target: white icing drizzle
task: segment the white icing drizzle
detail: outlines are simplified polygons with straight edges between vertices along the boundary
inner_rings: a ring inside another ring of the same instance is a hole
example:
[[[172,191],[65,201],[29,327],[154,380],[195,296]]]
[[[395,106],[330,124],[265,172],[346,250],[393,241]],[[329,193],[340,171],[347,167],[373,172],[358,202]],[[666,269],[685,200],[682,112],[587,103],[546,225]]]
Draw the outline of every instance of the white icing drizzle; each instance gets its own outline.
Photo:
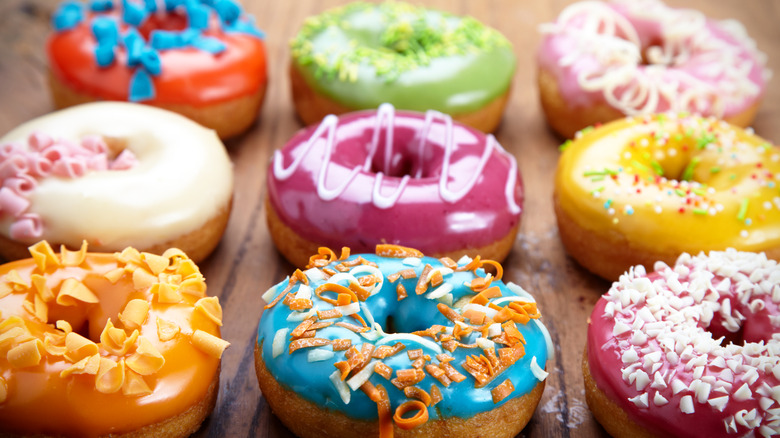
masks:
[[[757,50],[754,41],[748,37],[744,27],[734,20],[715,23],[718,27],[734,38],[738,46],[718,37],[709,27],[705,16],[698,11],[669,8],[657,0],[613,0],[632,15],[660,25],[663,38],[662,45],[649,47],[645,54],[649,65],[641,66],[642,56],[640,38],[630,21],[614,9],[601,2],[589,1],[572,4],[561,13],[556,22],[540,25],[540,31],[547,35],[569,35],[576,46],[571,53],[558,59],[558,66],[569,67],[587,55],[598,60],[599,67],[581,71],[575,81],[585,91],[600,92],[609,104],[628,115],[653,113],[665,108],[672,111],[692,111],[722,116],[727,107],[740,105],[758,95],[760,88],[749,77],[754,60],[743,58],[742,53],[747,52],[763,67],[766,56]],[[706,81],[692,75],[679,67],[690,61],[697,62],[699,74],[707,77]],[[764,81],[771,77],[771,71],[763,69]],[[674,78],[669,77],[667,65],[674,69]]]
[[[741,346],[731,343],[724,345],[724,338],[716,339],[702,327],[708,327],[717,315],[729,331],[738,332],[746,318],[733,303],[764,309],[754,305],[756,301],[780,304],[780,265],[763,254],[749,253],[729,249],[724,252],[713,252],[696,256],[682,254],[673,268],[659,261],[654,268],[661,278],[651,281],[640,266],[623,274],[604,297],[607,301],[603,317],[615,324],[614,336],[602,347],[622,351],[622,374],[625,385],[635,385],[639,395],[630,399],[638,406],[646,408],[649,399],[658,406],[673,403],[683,413],[691,413],[701,409],[713,409],[722,413],[732,400],[736,403],[755,398],[757,407],[738,411],[723,418],[725,428],[735,433],[740,425],[764,435],[780,433],[780,384],[772,385],[780,380],[780,334],[775,334],[766,342],[745,342]],[[662,357],[670,363],[668,369],[661,364]]]
[[[324,155],[317,177],[317,192],[319,197],[326,201],[334,199],[341,195],[359,172],[370,172],[372,162],[378,148],[382,126],[386,123],[384,171],[376,172],[372,192],[372,202],[377,208],[388,209],[395,205],[412,177],[405,174],[395,191],[389,196],[382,195],[381,191],[384,175],[388,173],[393,154],[393,136],[395,116],[395,109],[390,103],[383,103],[377,110],[369,152],[362,166],[355,166],[344,180],[335,188],[330,189],[325,187],[327,172],[335,144],[335,138],[339,119],[334,115],[327,115],[305,144],[301,152],[288,167],[284,167],[282,152],[278,150],[274,153],[273,171],[274,177],[281,181],[289,179],[296,171],[318,141],[324,137]],[[513,197],[517,178],[517,164],[515,159],[500,145],[492,134],[487,135],[486,144],[477,167],[466,184],[455,192],[447,187],[452,153],[455,145],[453,136],[454,126],[451,116],[430,109],[426,114],[424,125],[420,133],[417,152],[420,165],[414,177],[416,179],[422,178],[422,172],[425,148],[428,143],[429,130],[437,119],[445,125],[444,157],[441,175],[439,179],[439,194],[445,202],[454,203],[466,196],[475,186],[487,163],[494,151],[506,157],[510,164],[504,192],[509,211],[516,215],[522,210]]]

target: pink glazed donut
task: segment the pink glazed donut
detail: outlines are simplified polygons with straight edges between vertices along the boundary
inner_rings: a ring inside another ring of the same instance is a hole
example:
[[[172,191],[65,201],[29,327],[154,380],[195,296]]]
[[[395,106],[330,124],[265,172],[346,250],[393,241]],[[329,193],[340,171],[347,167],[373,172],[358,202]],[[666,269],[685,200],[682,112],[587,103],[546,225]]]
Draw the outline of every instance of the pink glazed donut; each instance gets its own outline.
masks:
[[[564,9],[555,22],[541,25],[543,39],[537,54],[540,98],[549,125],[563,137],[572,138],[576,132],[586,127],[628,116],[669,111],[694,113],[721,118],[740,127],[747,127],[754,118],[771,72],[764,67],[765,55],[758,51],[742,25],[735,20],[715,21],[694,10],[669,8],[658,0],[615,0],[609,3],[598,1],[586,1],[575,3]]]
[[[647,275],[640,264],[623,275],[597,303],[590,319],[587,350],[583,362],[587,401],[596,418],[613,437],[674,436],[678,437],[761,436],[778,436],[780,430],[780,265],[762,254],[730,250],[693,256],[683,253],[672,268],[661,262],[656,263],[654,272]]]
[[[453,121],[450,116],[434,111],[424,113],[397,111],[389,104],[382,104],[378,110],[355,112],[338,117],[330,115],[318,126],[312,126],[296,134],[281,151],[276,150],[268,177],[267,218],[270,231],[278,250],[295,266],[306,266],[310,254],[316,254],[319,247],[336,248],[346,246],[358,253],[372,252],[378,243],[409,246],[436,257],[450,257],[456,260],[465,255],[502,261],[511,249],[519,226],[523,196],[523,187],[515,159],[504,150],[494,137]]]

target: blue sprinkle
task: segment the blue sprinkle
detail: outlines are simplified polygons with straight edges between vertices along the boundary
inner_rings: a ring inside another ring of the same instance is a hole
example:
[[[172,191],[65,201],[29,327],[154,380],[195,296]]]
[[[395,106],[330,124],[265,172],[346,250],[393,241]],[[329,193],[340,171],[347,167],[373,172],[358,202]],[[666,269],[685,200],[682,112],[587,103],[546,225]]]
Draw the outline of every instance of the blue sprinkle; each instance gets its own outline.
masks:
[[[138,64],[143,53],[145,46],[143,38],[137,30],[131,27],[123,36],[123,40],[127,53],[127,62],[129,66],[134,66]]]
[[[256,26],[254,22],[254,17],[250,17],[247,19],[241,19],[237,20],[233,23],[228,24],[223,22],[223,26],[226,32],[235,32],[248,34],[256,37],[261,39],[265,38],[265,33]]]
[[[71,29],[77,26],[84,18],[83,4],[72,1],[64,1],[59,7],[52,18],[52,25],[56,31],[62,31]]]
[[[209,11],[206,7],[201,6],[195,1],[191,1],[187,3],[187,11],[189,27],[195,29],[205,29],[208,27],[209,15]]]
[[[745,222],[746,226],[750,226],[752,223],[752,219],[748,218],[744,220],[746,221]]]
[[[185,3],[185,0],[165,0],[165,2],[166,10],[169,12],[173,11],[175,8]]]
[[[215,38],[205,37],[201,37],[193,41],[192,45],[197,48],[204,51],[208,52],[212,54],[217,54],[223,52],[227,47],[223,42]]]
[[[144,0],[145,6],[145,10],[150,13],[152,13],[157,12],[158,8],[156,0]]]
[[[164,50],[180,48],[184,46],[180,33],[161,30],[155,30],[151,32],[150,39],[150,46],[156,50]]]
[[[632,207],[628,206],[625,211],[626,214],[629,215],[633,215],[634,211]]]
[[[153,98],[155,95],[153,84],[150,76],[144,69],[137,69],[131,79],[130,83],[129,100],[133,102],[137,102]]]
[[[90,10],[94,12],[104,12],[109,11],[113,9],[113,0],[92,0],[90,3]]]
[[[95,48],[95,55],[96,63],[101,67],[107,67],[111,65],[114,61],[115,57],[114,45],[102,44],[98,44]]]
[[[186,29],[180,33],[180,37],[183,45],[188,45],[193,44],[196,39],[200,37],[200,31],[193,29]]]
[[[141,25],[146,18],[147,14],[145,8],[130,2],[129,0],[123,0],[123,11],[122,18],[124,22],[132,26],[137,26]]]
[[[771,181],[767,183],[767,186],[770,188],[774,188],[776,185],[774,181]]]
[[[93,19],[91,29],[93,34],[99,45],[103,45],[112,47],[118,44],[119,36],[119,30],[116,22],[114,19],[103,16],[101,17],[97,17]]]
[[[161,61],[159,55],[155,50],[151,49],[145,49],[140,57],[140,61],[144,68],[152,75],[156,76],[161,73]]]
[[[604,207],[605,209],[609,209],[610,208],[612,204],[612,200],[610,199],[604,203]]]
[[[241,9],[239,5],[232,0],[217,0],[214,5],[214,8],[217,12],[223,22],[228,23],[232,23],[238,19],[241,14]]]

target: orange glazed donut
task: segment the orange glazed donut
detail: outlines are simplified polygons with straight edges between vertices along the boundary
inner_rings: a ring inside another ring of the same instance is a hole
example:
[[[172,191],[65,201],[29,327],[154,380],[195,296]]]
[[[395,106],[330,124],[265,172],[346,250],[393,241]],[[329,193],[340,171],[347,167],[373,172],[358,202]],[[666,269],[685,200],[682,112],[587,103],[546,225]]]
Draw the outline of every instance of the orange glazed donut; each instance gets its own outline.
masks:
[[[228,343],[220,338],[222,311],[217,297],[205,297],[206,284],[196,265],[179,249],[170,249],[160,256],[128,248],[120,253],[87,253],[86,241],[79,251],[62,250],[56,254],[45,240],[30,247],[31,258],[0,265],[0,432],[14,436],[131,436],[136,437],[185,436],[195,431],[213,408],[218,390],[220,358]]]
[[[741,127],[749,126],[757,111],[771,73],[765,66],[766,56],[758,50],[742,25],[734,20],[712,21],[696,10],[671,8],[657,0],[614,0],[610,2],[582,1],[569,5],[553,23],[542,25],[543,40],[537,54],[540,100],[549,125],[564,138],[571,138],[579,129],[627,116],[673,111],[688,111],[708,116],[716,116]]]
[[[163,1],[93,0],[86,2],[65,0],[53,16],[54,32],[49,39],[47,49],[50,71],[50,84],[55,105],[59,108],[97,100],[120,100],[140,102],[178,112],[217,132],[222,139],[243,133],[256,119],[264,98],[267,82],[265,49],[262,32],[255,27],[254,20],[234,0],[167,0]]]
[[[780,259],[780,192],[777,187],[780,174],[780,149],[749,132],[715,119],[681,114],[661,114],[623,119],[579,134],[574,141],[565,143],[555,178],[554,205],[561,239],[568,253],[589,270],[609,280],[615,280],[632,265],[652,266],[658,260],[671,264],[683,252],[693,253],[730,248],[747,251],[765,251],[770,258]]]

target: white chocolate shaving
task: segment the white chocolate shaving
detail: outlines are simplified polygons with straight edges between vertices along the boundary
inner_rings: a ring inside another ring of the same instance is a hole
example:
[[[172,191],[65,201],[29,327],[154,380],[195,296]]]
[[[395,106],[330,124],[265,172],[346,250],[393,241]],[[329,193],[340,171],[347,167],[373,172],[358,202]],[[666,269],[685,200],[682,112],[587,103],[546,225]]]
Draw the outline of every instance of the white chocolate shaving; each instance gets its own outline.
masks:
[[[200,311],[209,319],[219,326],[222,326],[222,309],[219,302],[218,298],[214,296],[215,297],[208,297],[199,299],[195,304],[195,309]]]
[[[149,340],[144,337],[140,337],[138,340],[138,346],[135,353],[125,361],[126,366],[141,375],[150,375],[160,370],[165,362],[164,358]]]
[[[119,318],[125,328],[132,330],[135,329],[139,329],[145,321],[147,317],[149,309],[149,302],[141,299],[131,299],[125,306],[124,310],[120,313]]]
[[[192,338],[193,344],[206,354],[215,358],[220,359],[224,351],[230,344],[230,343],[220,338],[202,330],[197,330],[193,333]]]
[[[57,304],[65,306],[77,306],[79,302],[91,304],[98,303],[99,301],[97,296],[81,282],[73,278],[66,278],[61,285],[56,300]]]
[[[158,317],[156,321],[158,337],[162,342],[166,342],[176,337],[176,336],[180,331],[179,325],[174,322],[168,321]]]
[[[109,394],[119,391],[122,387],[125,377],[125,364],[124,359],[120,359],[119,362],[104,357],[100,358],[100,363],[96,378],[95,386],[98,392]]]

